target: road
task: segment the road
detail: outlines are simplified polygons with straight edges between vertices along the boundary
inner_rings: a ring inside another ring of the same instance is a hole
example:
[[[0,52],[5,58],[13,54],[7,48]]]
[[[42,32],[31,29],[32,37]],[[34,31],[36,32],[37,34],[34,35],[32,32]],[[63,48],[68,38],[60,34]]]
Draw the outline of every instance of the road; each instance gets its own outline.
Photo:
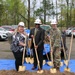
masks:
[[[10,43],[9,45],[8,41],[0,41],[0,59],[14,59],[13,55],[10,49]],[[75,59],[75,37],[73,40],[72,50],[71,55],[71,59]],[[70,48],[70,44],[71,38],[69,37],[68,36],[66,40],[67,42],[68,51]]]

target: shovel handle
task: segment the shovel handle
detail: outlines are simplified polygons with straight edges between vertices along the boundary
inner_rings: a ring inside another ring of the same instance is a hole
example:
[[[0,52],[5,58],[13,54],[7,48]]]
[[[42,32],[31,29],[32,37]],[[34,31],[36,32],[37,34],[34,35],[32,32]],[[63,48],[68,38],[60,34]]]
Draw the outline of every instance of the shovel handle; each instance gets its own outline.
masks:
[[[23,54],[22,61],[22,66],[24,62],[25,51],[26,47],[24,46]],[[26,39],[28,38],[25,38],[25,45],[26,43]]]
[[[44,47],[44,51],[46,52],[47,59],[49,60],[48,54],[47,53]]]
[[[51,45],[51,38],[50,41],[50,45],[51,53],[50,51],[51,56],[51,60],[53,64],[53,49]],[[54,64],[53,65],[54,67]]]
[[[70,59],[72,48],[73,37],[73,33],[71,37],[70,47],[68,59],[68,63],[70,60]]]
[[[63,42],[63,38],[61,36],[61,38],[63,49],[65,59],[66,61],[66,53]]]
[[[36,47],[35,49],[36,56],[37,60],[39,69],[40,68],[38,56]],[[33,37],[33,41],[35,47],[35,39]]]

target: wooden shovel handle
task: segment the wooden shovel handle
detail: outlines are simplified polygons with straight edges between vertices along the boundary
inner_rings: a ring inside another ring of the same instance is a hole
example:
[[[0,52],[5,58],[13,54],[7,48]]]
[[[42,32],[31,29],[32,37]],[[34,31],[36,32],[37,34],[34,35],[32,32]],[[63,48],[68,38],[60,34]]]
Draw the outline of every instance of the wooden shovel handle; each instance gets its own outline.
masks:
[[[72,48],[73,37],[73,33],[71,37],[70,48],[69,52],[68,61],[70,60],[70,59]]]
[[[51,38],[50,41],[50,50],[51,50],[50,52],[51,56],[51,60],[53,64],[53,49],[51,45]],[[53,65],[54,67],[54,64]]]
[[[47,53],[44,47],[44,51],[46,52],[46,56],[49,62],[49,58]]]
[[[38,58],[37,49],[35,48],[35,51],[38,64],[39,70],[40,68],[39,59]],[[35,45],[35,39],[33,37],[33,41],[35,47]]]
[[[66,52],[64,47],[63,38],[61,36],[61,40],[63,49],[65,59],[66,61]]]
[[[22,61],[22,66],[24,62],[24,59],[26,47],[24,46],[23,54]],[[26,43],[26,37],[25,39],[25,45]]]

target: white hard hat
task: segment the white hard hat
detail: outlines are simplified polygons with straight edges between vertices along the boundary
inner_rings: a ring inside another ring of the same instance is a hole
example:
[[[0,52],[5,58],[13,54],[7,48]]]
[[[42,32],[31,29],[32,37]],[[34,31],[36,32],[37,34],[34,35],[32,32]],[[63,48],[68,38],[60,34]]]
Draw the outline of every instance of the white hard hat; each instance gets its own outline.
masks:
[[[40,19],[36,19],[34,23],[37,24],[42,24]]]
[[[51,24],[57,24],[57,22],[54,18],[52,21],[51,19]]]
[[[23,26],[24,28],[24,22],[19,22],[18,26]]]

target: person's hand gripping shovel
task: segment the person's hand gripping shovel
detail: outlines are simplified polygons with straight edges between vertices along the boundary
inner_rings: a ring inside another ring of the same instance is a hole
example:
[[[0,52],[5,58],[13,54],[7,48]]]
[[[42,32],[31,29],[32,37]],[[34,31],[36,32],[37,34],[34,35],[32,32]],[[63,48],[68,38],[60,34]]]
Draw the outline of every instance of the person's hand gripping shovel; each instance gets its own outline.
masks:
[[[37,48],[35,48],[35,50],[37,60],[38,64],[38,68],[40,69],[40,65],[37,52]],[[39,70],[39,71],[36,72],[40,74],[43,73],[43,70]],[[35,47],[35,40],[33,36],[33,40],[34,46]]]

